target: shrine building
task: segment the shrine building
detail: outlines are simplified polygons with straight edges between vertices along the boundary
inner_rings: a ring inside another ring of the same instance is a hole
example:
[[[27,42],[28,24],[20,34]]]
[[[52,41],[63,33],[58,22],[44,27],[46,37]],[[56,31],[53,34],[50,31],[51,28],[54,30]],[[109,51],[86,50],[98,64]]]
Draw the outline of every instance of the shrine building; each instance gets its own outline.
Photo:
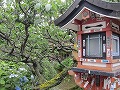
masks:
[[[68,71],[69,75],[73,75],[76,84],[81,87],[85,90],[120,90],[120,3],[101,1],[103,0],[75,0],[73,3],[64,14],[54,21],[55,25],[65,29],[70,29],[75,31],[76,33],[75,48],[77,48],[77,51],[73,51],[73,55],[77,62],[77,66],[76,67],[72,67],[71,70]]]

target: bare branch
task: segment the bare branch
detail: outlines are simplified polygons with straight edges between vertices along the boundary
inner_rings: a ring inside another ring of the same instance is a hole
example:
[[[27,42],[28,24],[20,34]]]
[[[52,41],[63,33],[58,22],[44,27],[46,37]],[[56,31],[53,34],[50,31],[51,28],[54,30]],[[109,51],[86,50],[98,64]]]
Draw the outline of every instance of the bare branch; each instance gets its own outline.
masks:
[[[25,25],[25,34],[26,36],[24,41],[21,45],[21,51],[20,52],[22,56],[25,50],[26,44],[28,40],[29,35],[28,31],[28,27],[30,26]]]
[[[11,44],[12,44],[10,40],[6,34],[0,31],[0,37],[4,40],[5,40]]]
[[[19,1],[18,3],[21,10],[25,15],[26,17],[27,14],[26,13],[21,6],[21,3]]]

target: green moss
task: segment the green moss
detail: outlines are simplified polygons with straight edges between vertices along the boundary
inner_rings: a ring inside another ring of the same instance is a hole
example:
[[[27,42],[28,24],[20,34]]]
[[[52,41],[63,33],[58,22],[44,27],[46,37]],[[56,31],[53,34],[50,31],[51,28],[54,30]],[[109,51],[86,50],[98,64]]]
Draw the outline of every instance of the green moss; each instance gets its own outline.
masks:
[[[44,83],[40,85],[40,90],[44,90],[52,87],[53,86],[57,85],[58,82],[59,84],[62,80],[64,76],[67,72],[67,70],[64,70],[58,74],[52,79],[51,80]]]

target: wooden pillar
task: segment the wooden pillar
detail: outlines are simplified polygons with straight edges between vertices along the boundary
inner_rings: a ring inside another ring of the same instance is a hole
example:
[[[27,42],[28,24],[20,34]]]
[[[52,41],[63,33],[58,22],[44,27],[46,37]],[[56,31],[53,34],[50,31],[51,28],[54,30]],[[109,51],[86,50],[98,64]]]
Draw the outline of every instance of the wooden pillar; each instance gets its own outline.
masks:
[[[111,68],[112,60],[112,55],[111,51],[112,41],[112,31],[108,30],[107,32],[106,30],[106,59],[110,61],[109,62],[107,65],[106,63],[107,69],[108,67],[111,72],[112,70],[112,66]]]
[[[75,24],[79,25],[79,30],[78,28],[79,31],[77,33],[77,41],[78,53],[78,57],[77,62],[78,60],[78,66],[76,67],[80,67],[82,63],[80,60],[82,57],[82,32],[81,34],[82,28],[82,21],[81,21],[77,19],[75,19],[74,22]]]

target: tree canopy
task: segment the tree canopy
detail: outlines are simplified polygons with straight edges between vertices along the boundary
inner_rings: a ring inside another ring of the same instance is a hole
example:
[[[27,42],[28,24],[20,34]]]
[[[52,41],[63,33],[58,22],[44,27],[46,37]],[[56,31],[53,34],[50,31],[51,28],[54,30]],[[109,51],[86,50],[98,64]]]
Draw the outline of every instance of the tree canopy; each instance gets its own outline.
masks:
[[[40,84],[44,83],[47,80],[49,80],[54,77],[57,73],[57,72],[61,72],[66,66],[67,69],[67,65],[63,65],[62,61],[66,59],[68,59],[65,61],[69,64],[68,60],[71,56],[71,53],[73,49],[72,47],[73,45],[73,35],[72,31],[64,30],[62,30],[54,25],[53,21],[62,14],[64,13],[64,12],[69,6],[72,2],[72,0],[65,0],[67,1],[61,0],[1,0],[0,3],[0,56],[1,54],[0,60],[8,62],[23,63],[28,66],[29,69],[32,74],[38,79],[34,80]],[[53,64],[57,61],[61,66],[59,69],[54,69]],[[69,66],[73,64],[70,60],[70,64]],[[65,76],[67,72],[66,71],[65,74],[60,74]],[[57,80],[55,84],[56,86],[57,84]],[[64,76],[59,76],[62,77]]]

